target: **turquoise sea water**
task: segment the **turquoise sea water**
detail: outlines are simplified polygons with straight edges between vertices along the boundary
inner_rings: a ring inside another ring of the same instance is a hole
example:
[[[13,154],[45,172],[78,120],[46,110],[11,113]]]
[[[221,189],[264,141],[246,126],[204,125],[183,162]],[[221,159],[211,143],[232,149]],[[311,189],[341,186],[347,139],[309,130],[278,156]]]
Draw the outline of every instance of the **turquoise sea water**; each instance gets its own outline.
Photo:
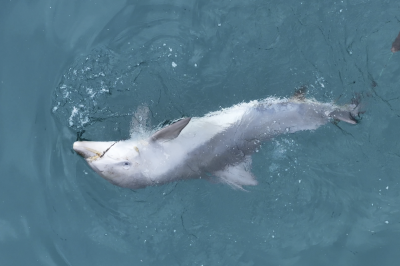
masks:
[[[0,265],[364,265],[396,265],[400,263],[400,191],[399,179],[400,161],[400,53],[391,54],[390,48],[400,29],[400,4],[396,1],[171,1],[64,1],[2,1],[0,8]],[[227,186],[200,180],[174,183],[134,191],[113,186],[95,174],[72,149],[72,143],[79,138],[94,140],[116,140],[129,138],[132,115],[139,106],[149,106],[152,127],[183,116],[199,116],[237,103],[271,96],[290,97],[295,89],[304,85],[308,87],[310,96],[322,101],[349,102],[355,93],[361,93],[365,111],[358,125],[330,124],[314,131],[282,136],[264,145],[253,157],[252,170],[259,182],[259,186],[247,188],[248,192],[236,191]]]

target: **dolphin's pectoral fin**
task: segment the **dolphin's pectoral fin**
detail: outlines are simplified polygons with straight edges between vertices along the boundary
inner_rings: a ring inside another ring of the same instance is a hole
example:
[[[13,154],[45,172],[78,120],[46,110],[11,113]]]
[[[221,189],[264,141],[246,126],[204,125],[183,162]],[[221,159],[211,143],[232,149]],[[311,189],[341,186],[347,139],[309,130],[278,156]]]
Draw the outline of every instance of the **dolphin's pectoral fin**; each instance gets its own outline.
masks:
[[[165,140],[163,141],[171,140],[179,136],[180,132],[184,129],[189,122],[191,118],[189,117],[190,118],[185,118],[178,121],[156,132],[151,138],[152,141]]]
[[[221,182],[225,183],[233,187],[231,188],[244,190],[242,186],[253,185],[257,185],[257,182],[254,176],[250,171],[251,161],[251,157],[247,156],[245,161],[235,165],[229,165],[223,170],[215,172],[214,175],[220,178]]]

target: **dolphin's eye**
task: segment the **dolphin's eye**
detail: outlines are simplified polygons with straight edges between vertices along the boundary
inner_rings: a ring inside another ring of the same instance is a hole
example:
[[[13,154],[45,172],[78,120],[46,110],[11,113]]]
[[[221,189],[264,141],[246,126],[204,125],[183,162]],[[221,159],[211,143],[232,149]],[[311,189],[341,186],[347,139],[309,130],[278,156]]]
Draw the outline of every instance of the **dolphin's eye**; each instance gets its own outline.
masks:
[[[131,164],[130,162],[126,161],[124,162],[123,163],[123,168],[127,170],[130,168]]]

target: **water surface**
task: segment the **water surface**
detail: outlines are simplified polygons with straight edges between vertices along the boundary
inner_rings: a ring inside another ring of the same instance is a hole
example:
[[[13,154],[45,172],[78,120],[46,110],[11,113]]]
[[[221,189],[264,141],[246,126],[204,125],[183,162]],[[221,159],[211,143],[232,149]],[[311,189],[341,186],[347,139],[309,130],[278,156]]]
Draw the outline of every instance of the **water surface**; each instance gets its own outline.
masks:
[[[342,1],[321,3],[317,1],[159,1],[39,1],[2,2],[0,10],[0,261],[1,265],[375,265],[394,265],[400,261],[398,249],[400,236],[399,192],[400,148],[398,134],[400,130],[399,53],[391,54],[391,44],[400,31],[400,4],[395,1]],[[148,106],[151,112],[151,125],[155,126],[183,116],[199,116],[237,103],[271,96],[288,97],[303,84],[309,88],[309,96],[324,101],[349,102],[355,92],[362,94],[366,112],[358,125],[331,124],[312,132],[301,132],[280,137],[264,145],[253,157],[253,171],[259,182],[259,186],[247,188],[248,193],[202,180],[175,183],[133,191],[113,186],[96,175],[72,149],[72,143],[78,138],[94,140],[116,140],[129,138],[132,115],[139,106]]]

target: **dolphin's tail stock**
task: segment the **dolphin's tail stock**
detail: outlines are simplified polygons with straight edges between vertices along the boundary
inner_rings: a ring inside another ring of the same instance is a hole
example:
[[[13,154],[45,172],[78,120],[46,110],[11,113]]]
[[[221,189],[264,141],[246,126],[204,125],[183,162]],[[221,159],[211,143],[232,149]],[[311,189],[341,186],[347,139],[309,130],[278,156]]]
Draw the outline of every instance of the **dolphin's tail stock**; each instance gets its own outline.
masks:
[[[345,105],[340,107],[329,114],[329,116],[338,121],[343,121],[352,124],[356,124],[359,122],[360,118],[360,114],[366,112],[362,110],[361,98],[361,94],[356,94],[353,98],[350,104]]]

